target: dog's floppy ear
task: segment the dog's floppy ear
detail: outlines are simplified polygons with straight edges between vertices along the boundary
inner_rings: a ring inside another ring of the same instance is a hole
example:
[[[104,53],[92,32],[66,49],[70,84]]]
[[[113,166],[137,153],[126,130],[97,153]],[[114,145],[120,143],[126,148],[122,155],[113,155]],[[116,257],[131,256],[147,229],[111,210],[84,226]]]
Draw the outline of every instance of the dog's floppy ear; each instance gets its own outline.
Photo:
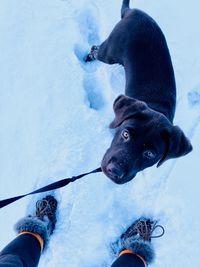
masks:
[[[111,124],[110,123],[110,128],[115,128],[119,126],[123,123],[124,120],[128,119],[137,115],[148,108],[148,107],[145,103],[145,102],[129,97],[128,97],[124,95],[121,95],[117,97],[117,98],[114,102],[113,107],[115,114],[115,118]]]
[[[157,167],[158,167],[164,163],[167,160],[171,158],[175,158],[183,156],[187,154],[192,151],[192,146],[190,142],[181,129],[177,126],[173,126],[167,129],[166,129],[163,135],[164,139],[166,140],[167,148],[165,153],[162,159],[158,162]]]

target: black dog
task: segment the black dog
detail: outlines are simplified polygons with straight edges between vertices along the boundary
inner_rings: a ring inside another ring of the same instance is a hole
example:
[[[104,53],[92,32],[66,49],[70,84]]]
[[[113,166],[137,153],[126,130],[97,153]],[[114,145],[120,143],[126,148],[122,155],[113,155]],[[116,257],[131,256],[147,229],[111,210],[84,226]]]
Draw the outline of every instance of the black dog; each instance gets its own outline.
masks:
[[[137,173],[153,165],[158,162],[158,166],[168,159],[182,156],[188,153],[192,150],[192,146],[182,131],[178,126],[173,126],[173,122],[176,100],[176,88],[173,68],[169,52],[165,38],[161,30],[155,21],[147,14],[139,10],[129,8],[129,0],[124,0],[121,9],[122,20],[115,27],[108,38],[98,47],[93,46],[90,53],[87,57],[86,61],[97,59],[106,63],[111,64],[119,63],[124,66],[125,70],[126,82],[125,95],[121,95],[115,100],[114,104],[115,120],[110,124],[110,128],[115,128],[116,132],[111,145],[104,156],[102,162],[102,169],[107,176],[113,181],[118,184],[122,184],[127,182],[134,178]]]

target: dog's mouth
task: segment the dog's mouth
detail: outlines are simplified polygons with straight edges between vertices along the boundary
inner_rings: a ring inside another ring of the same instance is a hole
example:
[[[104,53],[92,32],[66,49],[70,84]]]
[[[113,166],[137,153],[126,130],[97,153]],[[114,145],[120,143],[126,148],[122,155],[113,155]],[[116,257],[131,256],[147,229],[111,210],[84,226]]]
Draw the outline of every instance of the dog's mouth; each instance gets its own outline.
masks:
[[[119,165],[111,162],[112,163],[107,164],[106,166],[102,166],[102,170],[107,177],[115,183],[118,184],[123,184],[129,181],[136,176],[134,175],[130,178],[127,174],[125,170]]]
[[[118,176],[105,173],[109,179],[113,181],[114,183],[119,184],[123,184],[127,182],[125,181],[124,180],[125,175],[121,175],[120,177]]]

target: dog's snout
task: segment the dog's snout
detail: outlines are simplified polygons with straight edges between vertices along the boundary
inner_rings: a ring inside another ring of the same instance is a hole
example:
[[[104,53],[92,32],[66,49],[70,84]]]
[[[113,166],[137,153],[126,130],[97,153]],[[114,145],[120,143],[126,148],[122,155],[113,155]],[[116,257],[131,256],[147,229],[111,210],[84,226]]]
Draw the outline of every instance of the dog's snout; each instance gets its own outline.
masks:
[[[111,163],[108,164],[107,168],[106,168],[108,173],[112,178],[116,179],[120,179],[124,176],[124,172],[121,168],[121,167],[111,162]]]

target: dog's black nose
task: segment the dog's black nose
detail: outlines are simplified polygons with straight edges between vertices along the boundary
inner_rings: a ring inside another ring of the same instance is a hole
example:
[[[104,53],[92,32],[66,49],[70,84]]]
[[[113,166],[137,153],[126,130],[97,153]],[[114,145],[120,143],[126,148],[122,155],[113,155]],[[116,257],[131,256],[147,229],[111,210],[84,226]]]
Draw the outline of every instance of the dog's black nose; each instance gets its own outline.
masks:
[[[107,168],[107,172],[110,177],[114,179],[120,179],[124,176],[124,172],[121,168],[121,167],[111,162],[111,163],[108,164],[106,170]]]

